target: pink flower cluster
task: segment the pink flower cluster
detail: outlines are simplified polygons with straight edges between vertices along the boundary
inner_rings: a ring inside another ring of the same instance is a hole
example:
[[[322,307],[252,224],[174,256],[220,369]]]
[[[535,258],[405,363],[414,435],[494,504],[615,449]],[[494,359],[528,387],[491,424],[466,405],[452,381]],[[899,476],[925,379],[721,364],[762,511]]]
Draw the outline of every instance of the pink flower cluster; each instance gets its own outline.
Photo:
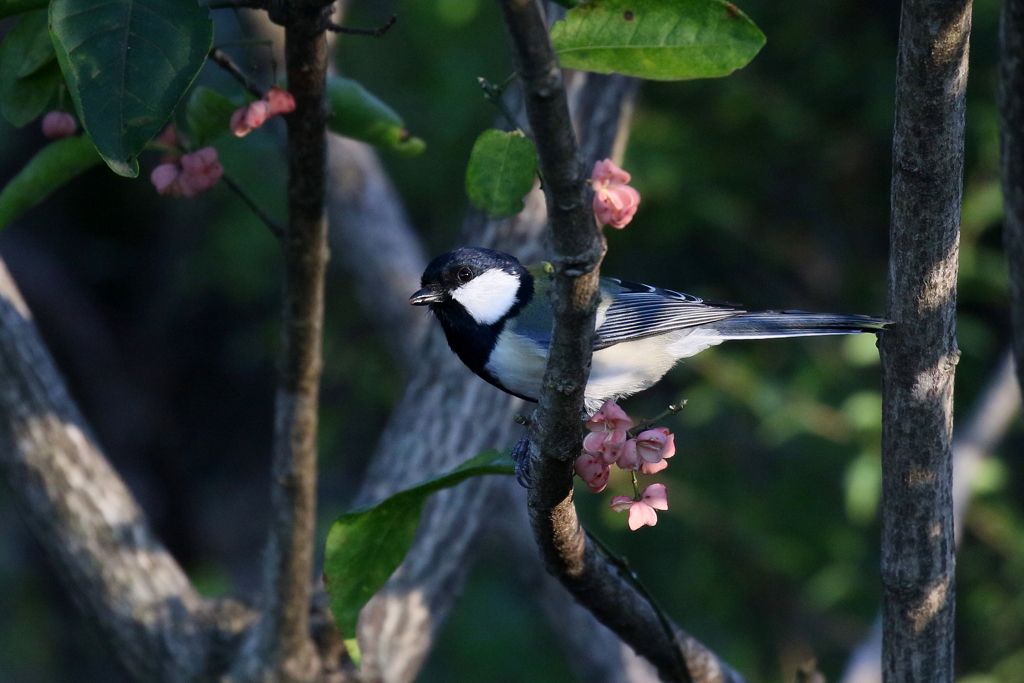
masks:
[[[177,163],[164,163],[157,166],[153,171],[150,178],[158,193],[162,195],[179,196],[189,198],[206,191],[216,184],[223,174],[224,170],[218,159],[217,149],[211,147],[206,147],[189,154],[184,154]]]
[[[598,221],[618,229],[624,228],[633,218],[641,198],[639,192],[628,184],[632,176],[609,159],[596,162],[592,173],[591,184],[594,191],[593,210]]]
[[[296,104],[293,96],[288,91],[275,87],[270,89],[263,99],[255,101],[235,111],[231,116],[229,126],[233,134],[237,137],[243,137],[255,129],[260,127],[271,117],[275,115],[289,113],[295,110]]]
[[[583,441],[583,452],[574,463],[575,472],[594,494],[603,491],[609,481],[612,464],[632,473],[653,474],[667,468],[667,460],[675,454],[674,437],[667,428],[656,428],[641,432],[634,438],[629,438],[629,431],[633,426],[633,420],[611,399],[585,424],[589,432]],[[664,484],[654,484],[647,487],[642,495],[632,498],[620,496],[613,499],[611,506],[616,511],[630,510],[629,527],[634,530],[644,525],[654,525],[657,520],[654,510],[667,510]]]
[[[43,118],[41,125],[42,132],[45,137],[53,140],[57,140],[69,137],[75,134],[77,130],[77,122],[73,115],[63,111],[55,110],[47,113]]]

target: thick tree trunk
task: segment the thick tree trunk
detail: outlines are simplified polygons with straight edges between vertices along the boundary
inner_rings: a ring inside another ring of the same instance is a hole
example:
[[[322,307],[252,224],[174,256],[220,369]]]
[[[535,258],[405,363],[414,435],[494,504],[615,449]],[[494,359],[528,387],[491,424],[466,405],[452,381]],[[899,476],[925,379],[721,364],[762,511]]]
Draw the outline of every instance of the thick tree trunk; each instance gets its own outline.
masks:
[[[964,110],[971,0],[907,0],[903,1],[897,67],[896,118],[894,136],[888,316],[894,323],[881,338],[883,386],[882,496],[883,681],[941,683],[953,681],[954,547],[951,445],[954,371],[958,358],[955,335],[956,286],[962,182]]]

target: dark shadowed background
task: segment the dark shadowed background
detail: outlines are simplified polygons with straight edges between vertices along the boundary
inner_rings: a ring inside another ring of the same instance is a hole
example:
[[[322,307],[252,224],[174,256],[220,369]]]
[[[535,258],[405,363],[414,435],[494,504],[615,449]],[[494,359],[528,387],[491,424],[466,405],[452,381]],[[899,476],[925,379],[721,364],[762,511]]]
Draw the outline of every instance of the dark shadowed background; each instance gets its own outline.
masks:
[[[134,182],[96,167],[0,235],[2,252],[98,439],[142,503],[158,532],[201,590],[211,594],[257,590],[265,529],[281,267],[277,245],[265,227],[223,185],[195,200],[159,198],[145,177],[158,160],[153,153]],[[677,434],[678,454],[665,474],[671,507],[656,526],[633,533],[606,506],[609,493],[577,497],[589,529],[624,554],[673,618],[753,680],[790,681],[795,665],[814,655],[830,680],[839,677],[849,650],[862,639],[878,607],[879,375],[873,337],[732,343],[683,363],[660,384],[624,405],[634,415],[653,415],[681,396],[690,404],[668,424]],[[746,0],[740,5],[767,35],[768,43],[751,65],[725,80],[643,84],[624,165],[644,199],[628,229],[611,233],[604,272],[751,307],[884,314],[898,3],[875,0]],[[433,253],[456,246],[466,203],[462,177],[473,140],[497,114],[477,88],[476,76],[503,82],[511,70],[498,8],[486,0],[351,1],[347,24],[376,26],[396,12],[400,20],[384,39],[341,37],[337,65],[403,114],[411,132],[427,141],[427,152],[413,159],[383,154],[414,224]],[[972,683],[1024,681],[1024,438],[1019,419],[978,480],[958,563],[958,672]],[[961,255],[957,415],[964,416],[1001,356],[1009,335],[1006,270],[1002,255],[995,78],[997,0],[975,0],[967,115],[967,155]],[[78,613],[0,487],[0,681],[15,683],[124,681],[114,656]],[[342,270],[335,266],[329,280],[321,443],[321,539],[331,519],[346,509],[402,381]],[[525,599],[500,549],[487,547],[421,681],[565,681],[570,675],[538,609]],[[269,126],[242,140],[217,143],[226,168],[274,214],[283,213],[282,126]],[[4,183],[45,143],[35,123],[19,131],[0,120],[0,183]],[[199,82],[235,88],[208,64]]]

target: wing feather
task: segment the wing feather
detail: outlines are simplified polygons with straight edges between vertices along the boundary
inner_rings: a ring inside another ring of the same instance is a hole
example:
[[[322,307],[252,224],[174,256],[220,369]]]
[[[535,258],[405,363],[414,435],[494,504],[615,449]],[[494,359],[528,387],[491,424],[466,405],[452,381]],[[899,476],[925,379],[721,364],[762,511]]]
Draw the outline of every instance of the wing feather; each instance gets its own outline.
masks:
[[[599,350],[626,341],[635,340],[658,335],[673,331],[712,323],[739,315],[745,312],[742,308],[728,304],[715,304],[691,295],[641,284],[607,278],[618,287],[608,295],[612,297],[610,304],[604,312],[604,318],[596,331],[594,349]]]

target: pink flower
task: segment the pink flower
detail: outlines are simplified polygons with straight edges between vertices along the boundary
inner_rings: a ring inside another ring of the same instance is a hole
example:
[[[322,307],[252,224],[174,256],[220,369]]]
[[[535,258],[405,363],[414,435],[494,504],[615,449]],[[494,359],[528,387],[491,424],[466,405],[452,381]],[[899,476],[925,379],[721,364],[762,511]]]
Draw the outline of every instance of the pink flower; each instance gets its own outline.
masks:
[[[277,87],[273,87],[267,93],[265,97],[270,109],[270,116],[281,114],[289,113],[295,110],[296,106],[294,97],[287,91]]]
[[[608,158],[595,164],[591,179],[594,192],[593,208],[597,221],[620,229],[625,227],[632,220],[640,201],[640,194],[636,189],[627,185],[632,177]]]
[[[159,194],[163,194],[180,195],[180,190],[176,182],[181,171],[177,164],[167,163],[163,163],[154,168],[151,174],[151,181]]]
[[[56,140],[66,138],[74,135],[77,130],[77,123],[74,117],[69,113],[56,110],[48,112],[44,117],[41,124],[42,132],[46,138]]]
[[[160,135],[155,138],[155,142],[170,147],[178,147],[179,143],[177,137],[175,124],[170,124],[162,131]]]
[[[179,164],[165,163],[156,167],[151,174],[151,180],[160,195],[193,197],[209,189],[218,182],[224,171],[219,161],[216,149],[212,147],[207,147],[182,156]]]
[[[613,400],[608,400],[586,423],[587,429],[592,432],[611,431],[618,429],[627,430],[633,426],[633,421],[617,403]]]
[[[629,510],[628,524],[631,530],[635,530],[645,525],[654,526],[657,522],[656,510],[668,510],[666,487],[661,483],[648,486],[641,495],[641,499],[637,501],[625,496],[618,496],[613,498],[610,504],[611,508],[617,512]]]
[[[598,493],[604,489],[608,482],[610,474],[610,466],[604,464],[596,457],[590,454],[585,453],[576,459],[574,465],[574,469],[576,473],[587,485],[591,492]]]
[[[585,452],[596,456],[599,454],[604,464],[610,465],[619,459],[622,448],[627,440],[626,430],[632,427],[633,422],[629,417],[613,400],[608,400],[597,413],[587,421],[586,426],[590,433],[584,438],[583,447]]]
[[[583,442],[583,448],[585,452],[601,459],[604,464],[611,465],[619,459],[623,447],[627,440],[627,432],[623,429],[617,429],[613,431],[593,432],[587,435]]]
[[[266,100],[257,100],[244,107],[238,109],[231,115],[229,126],[233,134],[237,137],[243,137],[253,130],[262,126],[271,115],[271,106]]]
[[[637,438],[637,453],[641,459],[650,463],[656,463],[671,457],[675,454],[674,437],[667,428],[657,428],[641,432]]]

